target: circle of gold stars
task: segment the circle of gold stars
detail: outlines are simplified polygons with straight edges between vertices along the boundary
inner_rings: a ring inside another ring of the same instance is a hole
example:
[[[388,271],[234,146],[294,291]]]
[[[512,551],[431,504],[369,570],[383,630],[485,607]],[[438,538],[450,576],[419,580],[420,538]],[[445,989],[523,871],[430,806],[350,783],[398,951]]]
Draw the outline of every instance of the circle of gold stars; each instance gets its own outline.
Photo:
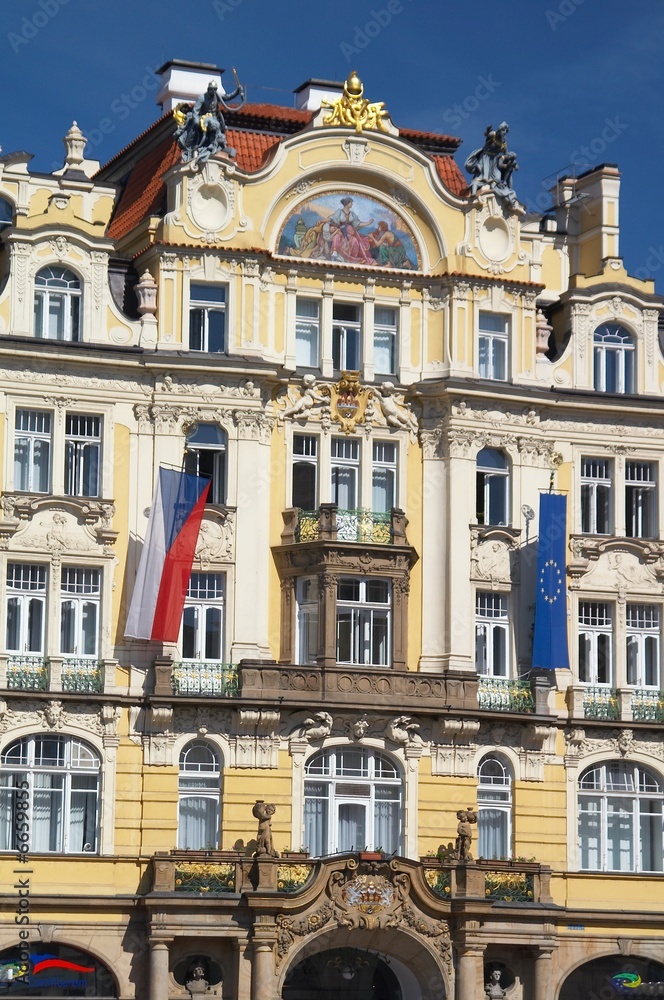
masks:
[[[540,589],[544,600],[551,604],[555,603],[562,591],[562,578],[560,570],[557,563],[554,559],[549,559],[544,565],[541,572],[539,582]],[[544,577],[548,568],[551,574],[555,574],[551,582],[552,585],[547,588],[544,585],[545,581]]]

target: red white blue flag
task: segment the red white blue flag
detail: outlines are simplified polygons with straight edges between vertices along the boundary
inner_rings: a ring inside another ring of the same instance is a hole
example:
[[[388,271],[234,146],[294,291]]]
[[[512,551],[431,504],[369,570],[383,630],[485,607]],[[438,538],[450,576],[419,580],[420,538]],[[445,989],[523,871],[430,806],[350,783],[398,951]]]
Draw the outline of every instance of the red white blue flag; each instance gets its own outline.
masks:
[[[211,480],[170,469],[160,468],[145,541],[140,560],[125,629],[125,637],[148,639],[166,642],[177,642],[186,594],[189,582],[199,530]]]

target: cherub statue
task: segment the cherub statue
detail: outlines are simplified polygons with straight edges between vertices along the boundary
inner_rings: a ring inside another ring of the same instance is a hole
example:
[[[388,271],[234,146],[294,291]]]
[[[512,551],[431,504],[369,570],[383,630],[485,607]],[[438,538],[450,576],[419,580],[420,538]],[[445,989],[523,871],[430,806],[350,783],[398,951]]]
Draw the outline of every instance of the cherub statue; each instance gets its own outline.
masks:
[[[477,824],[477,814],[471,806],[466,809],[457,811],[458,822],[455,849],[458,861],[473,861],[470,849],[472,842],[472,824]]]
[[[378,386],[378,394],[374,393],[379,403],[382,414],[388,426],[407,430],[414,434],[417,433],[418,427],[417,417],[401,403],[400,405],[395,397],[396,389],[392,382],[387,381]]]
[[[306,418],[309,412],[313,407],[325,403],[327,400],[325,393],[317,389],[315,376],[311,374],[305,374],[302,379],[302,385],[301,396],[294,402],[278,413],[278,419],[283,420],[287,417],[293,417]]]
[[[275,805],[266,803],[262,800],[257,800],[252,810],[252,814],[259,821],[257,835],[257,848],[254,854],[255,857],[267,856],[272,857],[279,857],[279,853],[274,850],[271,826],[271,818],[276,811]]]

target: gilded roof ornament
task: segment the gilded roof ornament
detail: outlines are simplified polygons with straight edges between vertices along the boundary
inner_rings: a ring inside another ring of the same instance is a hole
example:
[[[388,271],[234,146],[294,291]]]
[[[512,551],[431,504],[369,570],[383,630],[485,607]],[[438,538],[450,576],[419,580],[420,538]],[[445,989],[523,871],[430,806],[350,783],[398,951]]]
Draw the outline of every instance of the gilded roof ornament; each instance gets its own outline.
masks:
[[[332,102],[322,100],[322,106],[332,108],[331,112],[323,120],[324,125],[335,126],[339,125],[354,128],[357,133],[370,129],[388,131],[382,119],[387,117],[388,113],[384,108],[384,102],[370,103],[363,95],[364,90],[363,85],[356,71],[352,71],[345,82],[342,96]]]

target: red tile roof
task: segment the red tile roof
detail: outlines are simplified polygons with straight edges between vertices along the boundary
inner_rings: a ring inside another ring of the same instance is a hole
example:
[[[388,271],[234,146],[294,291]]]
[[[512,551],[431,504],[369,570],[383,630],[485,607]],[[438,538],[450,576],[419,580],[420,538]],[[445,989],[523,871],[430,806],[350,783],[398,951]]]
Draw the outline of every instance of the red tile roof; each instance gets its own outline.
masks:
[[[165,115],[110,160],[96,175],[101,179],[119,172],[116,165],[124,156],[133,152],[134,161],[108,230],[108,236],[117,239],[126,235],[147,216],[163,210],[165,203],[165,187],[162,177],[180,158],[180,152],[171,134],[141,158],[135,160],[138,145],[147,135],[154,132],[171,115]],[[312,112],[268,104],[254,104],[226,113],[228,142],[237,149],[237,167],[249,173],[259,170],[264,165],[285,136],[301,131],[313,118]],[[456,196],[467,194],[467,183],[451,154],[461,142],[455,137],[409,129],[400,129],[400,137],[422,149],[433,160],[442,183]]]
[[[130,174],[117,206],[108,230],[108,237],[117,239],[124,236],[146,217],[162,208],[166,192],[163,176],[180,158],[180,151],[173,141],[170,136],[137,162]]]

